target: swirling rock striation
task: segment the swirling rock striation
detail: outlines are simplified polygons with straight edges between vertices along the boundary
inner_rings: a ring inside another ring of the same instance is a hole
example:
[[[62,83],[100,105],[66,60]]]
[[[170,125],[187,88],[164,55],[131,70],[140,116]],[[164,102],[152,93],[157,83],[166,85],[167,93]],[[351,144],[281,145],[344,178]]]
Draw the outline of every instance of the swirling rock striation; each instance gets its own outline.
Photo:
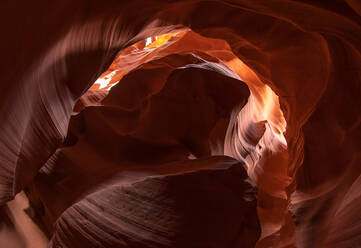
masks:
[[[216,154],[227,155],[239,160],[258,188],[257,212],[262,232],[255,247],[357,247],[360,243],[359,191],[361,134],[360,102],[361,30],[360,5],[358,1],[224,0],[207,1],[203,0],[167,1],[160,0],[106,1],[40,1],[33,2],[6,1],[2,3],[1,28],[5,35],[0,41],[1,61],[0,159],[0,204],[6,204],[25,188],[46,229],[60,242],[65,236],[55,236],[69,227],[53,224],[74,213],[72,209],[112,182],[107,181],[120,170],[137,171],[131,178],[140,178],[138,183],[114,189],[124,195],[124,190],[141,193],[143,185],[158,184],[151,177],[163,178],[159,184],[175,193],[168,199],[176,199],[178,192],[167,183],[171,180],[164,167],[153,174],[144,169],[180,161],[197,161]],[[94,89],[87,91],[99,76],[107,72],[110,65],[119,71],[114,80],[119,81],[108,93]],[[77,230],[71,229],[71,233],[82,231],[73,241],[106,246],[107,237],[100,235],[97,241],[88,239],[83,225],[79,225]],[[144,39],[170,33],[178,33],[161,46],[147,48]],[[179,170],[179,182],[184,184],[188,174]],[[102,215],[93,220],[100,226]]]

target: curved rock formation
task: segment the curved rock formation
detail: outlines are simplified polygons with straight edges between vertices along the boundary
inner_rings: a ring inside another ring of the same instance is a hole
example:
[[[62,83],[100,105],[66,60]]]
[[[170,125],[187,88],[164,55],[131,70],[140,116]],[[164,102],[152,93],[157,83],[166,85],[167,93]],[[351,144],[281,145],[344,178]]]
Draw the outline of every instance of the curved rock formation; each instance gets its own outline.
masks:
[[[149,177],[128,186],[123,184],[136,179],[127,178],[126,172],[121,173],[118,181],[115,177],[113,182],[90,194],[66,210],[56,222],[55,231],[50,246],[71,247],[184,247],[253,247],[259,236],[258,232],[259,228],[256,210],[256,203],[252,185],[244,181],[247,177],[241,165],[227,158],[220,158],[192,160],[178,164],[167,164],[166,167],[182,167],[182,174],[169,175],[164,177]],[[198,166],[204,166],[205,162],[209,168],[189,173],[183,173],[188,169],[194,170]]]
[[[145,0],[119,1],[39,1],[33,2],[4,1],[0,24],[5,37],[0,40],[2,67],[0,126],[0,204],[5,209],[15,207],[9,203],[22,189],[27,193],[35,221],[49,236],[51,247],[222,247],[358,247],[361,242],[359,210],[360,206],[361,118],[360,86],[361,78],[361,6],[357,0],[336,1],[284,0],[189,0],[179,1]],[[3,214],[5,226],[9,227],[12,219]],[[258,186],[257,194],[250,179]],[[25,245],[20,239],[15,245]],[[106,80],[111,82],[103,88]]]

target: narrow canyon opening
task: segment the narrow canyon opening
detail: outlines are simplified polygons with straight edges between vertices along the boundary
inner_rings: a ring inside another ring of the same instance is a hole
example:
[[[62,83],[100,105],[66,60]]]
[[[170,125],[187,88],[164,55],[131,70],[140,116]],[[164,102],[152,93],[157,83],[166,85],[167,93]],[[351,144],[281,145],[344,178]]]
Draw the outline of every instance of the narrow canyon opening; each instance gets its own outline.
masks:
[[[26,2],[4,1],[1,24],[5,35],[1,38],[0,128],[0,246],[12,248],[94,248],[200,248],[294,248],[339,248],[358,247],[361,242],[359,209],[361,205],[361,152],[361,94],[360,90],[361,46],[361,30],[360,5],[354,0],[335,1],[309,0],[189,0],[75,1],[63,0]]]
[[[109,67],[75,103],[66,138],[62,148],[58,149],[41,169],[34,184],[25,190],[30,200],[31,216],[47,234],[53,236],[52,242],[64,242],[59,230],[54,233],[54,225],[61,230],[60,224],[67,212],[76,205],[82,203],[82,199],[97,194],[99,185],[115,180],[111,175],[120,171],[125,175],[121,185],[131,184],[140,179],[137,173],[147,175],[155,174],[147,166],[154,164],[162,164],[158,170],[162,173],[188,173],[207,166],[202,160],[216,159],[220,156],[228,156],[239,161],[252,180],[251,185],[257,184],[259,201],[270,197],[285,202],[289,201],[285,190],[290,183],[286,174],[280,182],[280,170],[287,170],[287,143],[284,136],[286,125],[277,94],[267,85],[244,63],[233,53],[228,43],[222,40],[204,37],[187,28],[180,28],[173,32],[149,37],[121,50]],[[262,232],[260,237],[256,235],[251,243],[268,236],[269,213],[263,213],[263,206],[258,206],[257,214]],[[94,153],[99,153],[105,158],[115,156],[117,161],[124,161],[121,168],[111,163],[104,167],[104,162]],[[87,179],[71,192],[64,193],[62,188],[67,188],[77,180],[77,173]],[[195,160],[188,166],[172,169],[166,168],[179,160],[184,161]],[[271,212],[279,217],[276,222],[284,222],[286,211],[285,206]],[[120,143],[109,142],[109,132],[122,137]],[[59,205],[52,196],[53,192],[63,195]],[[102,146],[105,151],[94,151],[92,147]],[[134,171],[127,169],[130,165],[140,167]],[[50,181],[56,182],[51,187],[43,188]],[[88,163],[93,158],[98,164]]]
[[[258,186],[260,199],[270,197],[285,202],[289,201],[285,190],[291,181],[285,172],[287,168],[287,143],[284,136],[286,129],[286,122],[282,112],[277,94],[266,84],[244,63],[234,54],[227,42],[202,36],[187,28],[179,28],[173,32],[153,36],[137,42],[121,51],[109,67],[79,99],[75,105],[69,129],[68,140],[73,136],[72,128],[79,132],[77,116],[83,111],[85,122],[95,122],[89,118],[100,118],[99,122],[111,129],[118,125],[116,134],[129,135],[146,142],[156,144],[157,151],[152,150],[152,156],[147,153],[136,159],[132,155],[139,145],[134,139],[123,154],[126,159],[140,163],[169,163],[178,160],[203,158],[209,156],[228,156],[240,161],[250,177]],[[258,213],[264,238],[268,236],[269,215],[260,207]],[[113,120],[108,113],[95,114],[89,113],[102,105],[104,109],[112,108],[112,113],[119,109],[120,119]],[[284,221],[286,209],[281,207],[272,213],[280,218],[275,221],[279,223]],[[134,117],[135,112],[142,112],[139,117]],[[107,149],[115,151],[110,143]],[[174,147],[171,149],[162,150],[169,145]],[[99,130],[99,140],[104,133]],[[140,118],[143,126],[138,127]],[[72,145],[77,143],[67,142]],[[101,180],[106,180],[106,176]]]

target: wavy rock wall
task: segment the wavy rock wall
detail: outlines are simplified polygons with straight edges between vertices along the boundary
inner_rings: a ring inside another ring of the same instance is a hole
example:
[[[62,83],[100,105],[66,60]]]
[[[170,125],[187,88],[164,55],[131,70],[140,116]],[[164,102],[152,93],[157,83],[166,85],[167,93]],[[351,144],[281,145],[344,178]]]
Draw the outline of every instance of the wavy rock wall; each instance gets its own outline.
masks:
[[[273,247],[356,247],[361,243],[359,214],[360,200],[360,94],[361,7],[358,1],[292,1],[282,0],[240,1],[232,0],[204,1],[198,0],[174,1],[146,0],[100,1],[40,1],[32,2],[4,1],[0,24],[5,35],[0,44],[3,57],[1,64],[2,71],[0,125],[0,204],[6,204],[24,189],[34,211],[33,218],[50,238],[50,246],[79,247],[183,247]],[[97,78],[113,68],[119,71],[113,81],[121,80],[107,92],[94,88],[88,91]],[[160,46],[146,47],[144,39],[170,33],[179,33]]]

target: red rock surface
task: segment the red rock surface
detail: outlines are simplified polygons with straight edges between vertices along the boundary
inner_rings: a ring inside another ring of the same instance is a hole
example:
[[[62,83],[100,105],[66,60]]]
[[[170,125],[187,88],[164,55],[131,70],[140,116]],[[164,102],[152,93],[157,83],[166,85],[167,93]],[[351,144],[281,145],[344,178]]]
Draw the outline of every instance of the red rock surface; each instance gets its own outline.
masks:
[[[160,0],[104,1],[39,1],[34,2],[4,1],[0,18],[3,37],[0,41],[1,54],[0,169],[0,203],[5,210],[1,217],[0,239],[4,233],[13,233],[14,246],[25,246],[19,225],[10,232],[12,218],[7,217],[7,208],[20,209],[18,205],[9,202],[24,189],[30,200],[34,221],[49,235],[50,247],[147,247],[322,247],[340,248],[357,247],[361,244],[360,192],[361,160],[361,86],[361,6],[359,1],[224,0],[206,1],[201,0],[167,1]],[[94,82],[100,77],[112,77],[111,86],[101,90]],[[170,37],[155,40],[157,36],[171,33]],[[148,46],[145,41],[149,36],[154,43]]]

